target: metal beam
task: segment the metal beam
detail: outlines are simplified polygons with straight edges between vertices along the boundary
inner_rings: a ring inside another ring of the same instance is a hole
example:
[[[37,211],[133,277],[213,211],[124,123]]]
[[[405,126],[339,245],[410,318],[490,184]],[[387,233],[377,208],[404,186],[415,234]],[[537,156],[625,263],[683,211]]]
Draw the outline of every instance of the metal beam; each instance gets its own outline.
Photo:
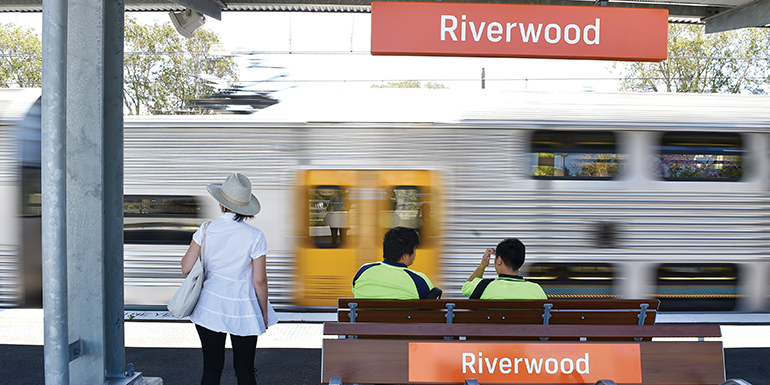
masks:
[[[705,30],[706,34],[750,27],[762,27],[770,24],[770,0],[759,0],[749,4],[721,13],[705,19],[706,25]]]
[[[156,0],[125,0],[125,9],[130,12],[138,11],[159,12],[178,11],[188,7],[220,20],[221,11],[275,11],[298,12],[370,12],[370,5],[372,0],[228,0],[225,5],[217,5],[217,0]],[[673,0],[669,2],[611,1],[606,6],[624,8],[646,8],[669,9],[670,20],[677,21],[681,19],[696,21],[728,11],[734,7],[714,6],[707,2],[691,4],[683,4]],[[594,1],[568,0],[462,0],[462,2],[469,3],[530,4],[543,5],[594,6]],[[0,0],[0,12],[39,12],[42,8],[42,0]],[[450,2],[457,2],[461,0],[444,0]],[[216,9],[220,10],[220,15],[216,16]]]

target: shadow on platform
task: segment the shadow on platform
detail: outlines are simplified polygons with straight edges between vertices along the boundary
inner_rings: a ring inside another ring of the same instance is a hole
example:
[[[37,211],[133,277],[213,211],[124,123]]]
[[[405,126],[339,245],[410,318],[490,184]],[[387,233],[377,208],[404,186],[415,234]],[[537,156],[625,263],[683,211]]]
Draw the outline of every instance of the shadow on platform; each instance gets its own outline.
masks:
[[[258,383],[264,385],[285,385],[320,384],[321,350],[315,349],[259,348],[256,355],[256,363]],[[186,385],[199,383],[202,372],[202,355],[200,349],[162,348],[126,348],[126,363],[133,363],[137,372],[141,372],[146,377],[161,377],[164,385]],[[43,347],[38,345],[0,345],[0,380],[1,385],[39,385],[45,383],[43,351]],[[232,364],[232,350],[227,348],[225,367],[222,377],[222,385],[237,384]]]
[[[321,350],[316,349],[261,348],[256,353],[256,367],[258,371],[258,383],[265,385],[311,385],[320,384]],[[135,364],[135,370],[141,372],[146,377],[161,377],[164,385],[194,384],[199,383],[202,370],[202,355],[199,349],[163,348],[126,348],[126,362]],[[44,383],[43,347],[38,345],[0,345],[0,373],[4,373],[0,380],[0,384],[27,385],[38,385]],[[754,385],[769,384],[770,368],[767,364],[767,358],[770,353],[770,348],[741,348],[739,349],[725,349],[725,362],[727,379],[743,379]],[[222,384],[237,384],[232,366],[232,352],[227,348],[225,367],[222,378]]]

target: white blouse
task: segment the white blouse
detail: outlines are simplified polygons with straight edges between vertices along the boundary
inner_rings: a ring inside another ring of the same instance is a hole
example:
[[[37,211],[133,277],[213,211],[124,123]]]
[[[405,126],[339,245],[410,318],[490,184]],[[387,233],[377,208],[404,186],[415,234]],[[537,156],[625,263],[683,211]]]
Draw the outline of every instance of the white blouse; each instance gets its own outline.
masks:
[[[192,322],[213,331],[230,333],[238,336],[260,335],[266,330],[254,286],[252,260],[265,256],[268,252],[266,241],[262,231],[244,222],[233,221],[235,214],[228,212],[222,214],[210,224],[206,231],[203,260],[205,275],[203,286],[199,300],[190,317]],[[278,320],[273,308],[268,301],[268,325],[275,325]],[[193,240],[201,246],[203,235],[203,225],[193,234]]]

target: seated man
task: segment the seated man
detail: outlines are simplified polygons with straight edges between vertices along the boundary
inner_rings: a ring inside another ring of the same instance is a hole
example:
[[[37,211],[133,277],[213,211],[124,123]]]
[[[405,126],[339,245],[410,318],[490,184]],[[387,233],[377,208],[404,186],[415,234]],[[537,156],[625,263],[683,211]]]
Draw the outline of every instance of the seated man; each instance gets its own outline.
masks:
[[[425,274],[406,268],[414,263],[416,255],[416,248],[419,242],[419,235],[414,229],[405,227],[395,227],[385,234],[383,244],[383,261],[365,264],[359,269],[354,278],[352,291],[356,298],[409,299],[439,298],[442,291],[434,286]]]
[[[481,263],[470,276],[462,288],[462,293],[472,299],[547,299],[543,290],[537,283],[529,282],[517,274],[525,259],[525,245],[516,238],[508,238],[499,243],[496,249],[488,248],[482,257]],[[491,255],[496,255],[494,266],[499,279],[482,279],[485,268],[489,265]]]

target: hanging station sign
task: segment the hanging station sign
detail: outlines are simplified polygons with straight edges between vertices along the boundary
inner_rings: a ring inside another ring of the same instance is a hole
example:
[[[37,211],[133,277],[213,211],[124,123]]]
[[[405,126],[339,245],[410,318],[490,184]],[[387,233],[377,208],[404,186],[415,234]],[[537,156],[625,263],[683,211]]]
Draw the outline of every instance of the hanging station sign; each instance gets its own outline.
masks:
[[[376,55],[438,56],[549,58],[633,61],[661,61],[667,58],[668,11],[664,9],[637,9],[589,6],[570,6],[444,3],[372,2],[372,29],[371,54]]]

